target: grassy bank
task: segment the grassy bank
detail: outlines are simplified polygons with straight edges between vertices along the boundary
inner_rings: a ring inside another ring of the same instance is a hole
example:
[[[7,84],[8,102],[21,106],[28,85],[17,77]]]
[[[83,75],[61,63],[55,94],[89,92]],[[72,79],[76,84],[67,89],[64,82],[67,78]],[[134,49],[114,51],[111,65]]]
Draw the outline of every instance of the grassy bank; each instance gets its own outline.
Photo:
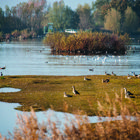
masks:
[[[123,103],[129,105],[130,101],[129,100],[124,98],[124,94],[121,95],[121,92],[124,92],[123,89],[125,87],[133,93],[134,93],[135,98],[132,98],[132,100],[139,108],[140,104],[140,94],[139,90],[140,86],[140,79],[134,77],[128,80],[126,76],[116,76],[94,75],[92,76],[87,76],[92,80],[86,81],[84,81],[84,77],[82,76],[26,76],[4,76],[6,77],[0,79],[0,88],[3,87],[8,87],[19,88],[22,90],[19,92],[11,93],[0,93],[0,101],[16,103],[20,103],[21,105],[22,106],[16,108],[20,110],[29,111],[30,110],[30,106],[32,106],[35,111],[44,110],[51,108],[58,111],[75,112],[78,110],[81,110],[89,115],[94,115],[97,113],[98,109],[97,101],[100,101],[106,108],[107,111],[110,107],[107,102],[106,104],[105,98],[107,93],[111,99],[115,99],[115,93],[117,93],[120,97],[122,96]],[[75,96],[72,92],[72,88],[73,84],[78,92],[79,91],[80,95]],[[109,77],[111,82],[107,83],[102,83],[102,79],[105,79]],[[68,94],[73,96],[70,98],[64,98],[63,93],[65,92],[64,91]],[[133,108],[129,109],[133,111]]]
[[[80,32],[76,34],[54,33],[52,34],[47,34],[43,42],[51,47],[52,52],[55,53],[60,54],[66,52],[64,53],[75,54],[107,54],[105,53],[112,54],[125,54],[126,48],[124,46],[130,42],[128,34],[118,36],[117,34],[112,34],[93,32],[95,33],[81,32]]]

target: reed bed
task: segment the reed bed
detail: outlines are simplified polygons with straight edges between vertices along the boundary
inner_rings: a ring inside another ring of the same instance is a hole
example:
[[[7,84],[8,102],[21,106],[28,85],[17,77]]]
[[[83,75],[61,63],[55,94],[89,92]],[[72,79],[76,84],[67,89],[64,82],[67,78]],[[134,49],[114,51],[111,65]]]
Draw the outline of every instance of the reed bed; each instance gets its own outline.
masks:
[[[115,140],[113,139],[120,140],[136,140],[140,139],[140,114],[136,105],[129,98],[130,105],[126,105],[123,101],[123,93],[121,93],[121,95],[116,94],[116,98],[112,100],[109,96],[110,95],[106,94],[106,103],[108,103],[110,107],[109,109],[106,109],[103,104],[101,104],[98,100],[98,112],[99,120],[101,116],[105,116],[117,118],[118,114],[119,115],[121,116],[121,120],[115,120],[115,121],[108,119],[107,121],[94,124],[89,123],[89,122],[88,118],[78,117],[77,118],[77,119],[72,121],[71,126],[65,125],[64,131],[62,132],[58,129],[55,123],[50,122],[50,120],[47,121],[47,125],[43,125],[45,123],[39,124],[36,116],[34,111],[32,110],[29,116],[25,115],[19,115],[18,118],[18,122],[19,126],[14,132],[9,139],[0,137],[2,138],[0,139],[7,140],[13,140],[11,139],[18,140],[92,140],[109,140]],[[121,110],[120,114],[117,113],[118,107],[116,106],[119,106]],[[132,122],[131,117],[131,116],[135,116],[135,118]],[[130,112],[131,108],[133,108],[134,109],[133,113]]]
[[[130,42],[128,34],[118,36],[117,34],[100,33],[96,32],[94,33],[84,32],[80,32],[76,34],[68,34],[56,32],[56,33],[51,34],[47,34],[45,38],[44,39],[44,43],[50,46],[53,53],[58,53],[58,54],[62,53],[77,54],[115,54],[125,54],[126,49],[126,45]]]

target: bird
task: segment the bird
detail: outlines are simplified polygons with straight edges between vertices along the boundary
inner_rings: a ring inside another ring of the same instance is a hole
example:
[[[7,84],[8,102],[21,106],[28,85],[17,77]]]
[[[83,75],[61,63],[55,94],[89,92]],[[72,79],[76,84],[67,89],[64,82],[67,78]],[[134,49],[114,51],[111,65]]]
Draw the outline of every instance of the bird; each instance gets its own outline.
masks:
[[[112,76],[116,76],[116,75],[112,70]]]
[[[64,97],[73,97],[70,95],[66,94],[66,92],[64,92]]]
[[[126,96],[135,95],[129,91],[128,92],[126,88],[124,88],[125,92],[125,93]]]
[[[75,91],[75,86],[72,86],[74,95],[78,95],[76,94],[80,95],[80,94],[76,89]]]
[[[108,77],[107,79],[103,80],[105,79],[102,79],[102,83],[108,83],[110,81]]]
[[[132,97],[127,94],[125,94],[125,98],[130,98]]]
[[[105,74],[106,75],[111,75],[106,72],[105,73]]]
[[[139,75],[138,73],[137,78],[140,78],[140,74]]]
[[[1,76],[3,76],[3,73],[1,71]]]
[[[134,74],[133,75],[134,77],[138,77],[139,76],[134,73],[136,72],[130,72]]]
[[[86,81],[91,80],[91,79],[84,77],[85,82]]]
[[[94,68],[90,68],[89,71],[94,71]]]
[[[127,79],[131,79],[132,78],[128,73]]]

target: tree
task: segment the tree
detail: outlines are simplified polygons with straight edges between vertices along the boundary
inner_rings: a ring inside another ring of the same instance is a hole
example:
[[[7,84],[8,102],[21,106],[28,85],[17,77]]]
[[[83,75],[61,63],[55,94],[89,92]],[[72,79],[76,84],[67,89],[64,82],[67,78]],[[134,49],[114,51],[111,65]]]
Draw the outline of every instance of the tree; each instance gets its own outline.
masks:
[[[133,11],[131,7],[127,7],[126,11],[125,12],[125,18],[123,26],[124,31],[131,33],[131,32],[135,32],[137,30],[138,26],[138,17],[134,11]]]
[[[59,1],[61,2],[55,2],[53,3],[53,7],[51,8],[50,6],[49,12],[49,16],[48,14],[49,20],[49,22],[52,22],[54,27],[56,30],[61,29],[63,29],[63,16],[65,5],[63,0]]]
[[[4,13],[1,7],[0,10],[0,33],[3,29],[4,23]]]
[[[79,16],[80,21],[79,25],[80,29],[84,29],[82,30],[89,29],[91,26],[91,14],[92,16],[91,10],[92,10],[89,5],[90,4],[85,4],[84,6],[80,5],[78,5],[77,10],[77,12]]]
[[[105,17],[105,20],[104,25],[105,29],[110,30],[111,30],[116,33],[120,31],[120,24],[121,16],[120,12],[119,12],[116,10],[112,8],[111,7],[111,11],[110,9]]]
[[[136,13],[139,17],[140,19],[140,0],[130,0],[132,1],[130,6],[131,6],[133,11],[136,12]]]
[[[53,27],[57,30],[63,30],[67,28],[77,28],[79,22],[79,18],[76,12],[71,9],[70,7],[66,6],[65,5],[63,0],[59,1],[61,2],[55,2],[53,3],[53,7],[50,7],[49,11],[46,15],[46,20],[48,17],[48,22],[49,22],[53,23]]]
[[[93,3],[92,4],[92,8],[94,11],[93,15],[96,27],[97,26],[103,26],[104,24],[104,18],[107,13],[107,12],[110,8],[110,4],[109,6],[110,0],[97,0]]]
[[[79,17],[77,13],[70,8],[71,7],[66,6],[64,10],[63,16],[63,20],[64,24],[63,22],[64,26],[64,29],[73,28],[73,29],[77,29],[79,22]]]

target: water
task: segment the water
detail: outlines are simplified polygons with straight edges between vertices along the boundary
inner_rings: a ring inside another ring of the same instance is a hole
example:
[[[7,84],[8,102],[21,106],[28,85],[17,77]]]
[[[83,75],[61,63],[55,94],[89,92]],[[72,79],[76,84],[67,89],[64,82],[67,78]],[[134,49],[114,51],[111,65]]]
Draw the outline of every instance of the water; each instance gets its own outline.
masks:
[[[17,92],[21,90],[22,89],[13,88],[7,87],[3,87],[5,88],[0,88],[0,93],[4,93],[5,91],[5,93],[10,92]]]
[[[135,71],[136,75],[140,73],[140,53],[139,48],[140,50],[140,45],[135,45],[131,46],[134,47],[138,50],[134,52],[133,51],[127,53],[129,54],[122,56],[107,55],[103,55],[99,56],[99,55],[88,56],[82,55],[71,56],[65,55],[67,56],[61,55],[53,55],[52,56],[51,51],[49,46],[44,46],[41,41],[27,41],[23,42],[19,42],[1,43],[0,46],[0,67],[6,66],[6,70],[0,70],[5,75],[64,75],[69,76],[90,75],[104,75],[105,71],[109,73],[113,72],[112,71],[118,75],[125,75],[130,74]],[[94,71],[90,71],[88,70],[94,67]]]
[[[38,121],[38,123],[43,124],[41,123],[46,124],[47,127],[49,123],[48,119],[51,122],[55,122],[57,127],[58,128],[63,132],[65,125],[71,126],[73,121],[74,122],[76,123],[74,124],[78,124],[77,119],[79,117],[81,118],[82,117],[85,123],[87,122],[94,123],[106,121],[121,120],[121,116],[113,117],[100,117],[100,118],[96,116],[92,116],[85,118],[85,116],[77,116],[69,113],[65,113],[51,110],[50,108],[49,110],[42,112],[36,112],[36,116]],[[2,135],[3,136],[8,136],[8,132],[13,132],[15,128],[18,128],[18,125],[16,125],[17,119],[17,115],[29,115],[29,112],[21,112],[17,110],[14,109],[15,107],[20,106],[19,104],[15,103],[8,103],[0,102],[0,112],[3,112],[1,113],[0,126],[0,132]],[[131,117],[130,119],[134,121],[136,118],[135,117]],[[81,122],[82,124],[82,119]],[[129,117],[127,118],[129,119]]]
[[[135,52],[131,51],[127,52],[127,55],[122,56],[106,55],[98,56],[100,55],[95,56],[95,55],[91,56],[79,55],[74,56],[52,55],[51,51],[49,46],[44,46],[41,41],[26,41],[22,42],[18,42],[0,43],[0,67],[6,66],[6,70],[0,70],[4,75],[64,75],[68,76],[91,75],[104,75],[104,72],[111,73],[112,71],[118,75],[124,75],[131,74],[131,72],[135,72],[136,74],[140,74],[140,45],[133,45],[131,49],[136,48]],[[9,130],[11,133],[16,124],[16,113],[22,113],[14,109],[16,107],[20,104],[13,104],[0,102],[0,110],[1,114],[0,125],[0,133],[3,135],[7,135]],[[64,118],[65,113],[57,112],[53,112],[53,115],[54,116],[56,115],[61,121],[65,119]],[[45,119],[44,112],[38,112],[37,115],[40,121]],[[97,122],[99,118],[95,117],[89,118],[90,122]],[[48,110],[48,114],[49,116],[52,111]],[[93,72],[88,70],[94,68]],[[73,118],[73,114],[68,115]]]

